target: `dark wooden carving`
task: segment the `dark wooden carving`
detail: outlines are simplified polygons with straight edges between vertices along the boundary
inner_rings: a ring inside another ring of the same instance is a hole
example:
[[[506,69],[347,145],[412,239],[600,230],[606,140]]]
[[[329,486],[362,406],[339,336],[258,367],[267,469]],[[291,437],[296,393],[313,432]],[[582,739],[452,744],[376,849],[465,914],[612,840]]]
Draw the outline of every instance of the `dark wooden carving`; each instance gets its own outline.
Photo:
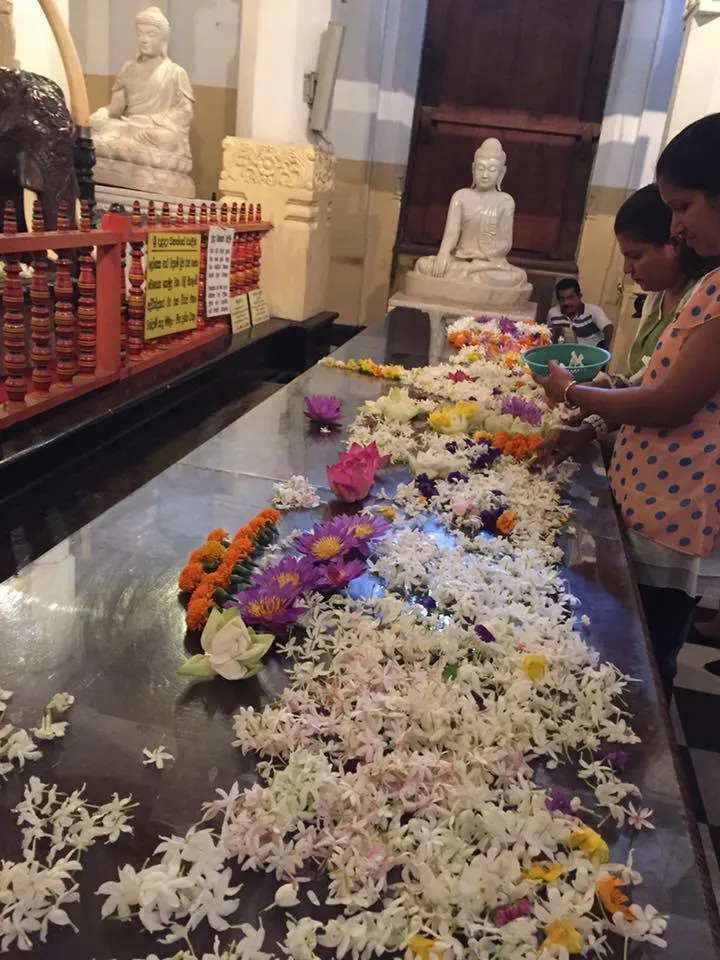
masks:
[[[63,93],[58,84],[42,76],[16,69],[0,68],[0,207],[10,199],[17,205],[21,231],[31,227],[24,220],[22,189],[27,188],[36,192],[42,204],[48,229],[56,229],[59,204],[66,200],[72,217],[79,194],[75,165],[76,137],[75,125],[66,105]]]

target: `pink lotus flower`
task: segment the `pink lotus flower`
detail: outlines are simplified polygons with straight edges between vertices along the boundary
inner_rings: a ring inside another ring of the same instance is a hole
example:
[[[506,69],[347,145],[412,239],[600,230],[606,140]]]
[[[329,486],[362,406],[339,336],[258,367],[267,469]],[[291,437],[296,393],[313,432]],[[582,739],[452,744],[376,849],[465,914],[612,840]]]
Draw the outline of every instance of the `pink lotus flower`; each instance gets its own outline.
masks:
[[[327,468],[328,483],[333,494],[341,501],[351,503],[361,501],[368,496],[375,480],[376,472],[389,464],[390,456],[381,456],[375,442],[366,446],[352,444],[348,451],[340,453],[339,462]]]
[[[451,508],[455,516],[460,517],[464,517],[473,506],[472,500],[457,500],[452,502]]]

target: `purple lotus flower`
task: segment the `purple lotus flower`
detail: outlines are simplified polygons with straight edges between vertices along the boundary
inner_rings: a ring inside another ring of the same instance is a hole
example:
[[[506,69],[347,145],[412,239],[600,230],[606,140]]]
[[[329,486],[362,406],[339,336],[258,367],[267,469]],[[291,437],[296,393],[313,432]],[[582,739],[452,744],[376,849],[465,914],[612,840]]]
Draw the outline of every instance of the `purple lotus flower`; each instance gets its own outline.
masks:
[[[352,546],[364,553],[369,552],[369,546],[372,541],[382,538],[388,533],[392,525],[387,519],[367,513],[362,513],[357,515],[346,515],[337,518],[341,525],[345,525],[346,532],[352,541]]]
[[[570,800],[566,792],[562,789],[558,787],[553,787],[546,801],[547,809],[552,812],[557,812],[566,815],[572,814],[572,808]]]
[[[491,322],[493,318],[489,315],[482,315],[475,318],[475,322],[479,324],[485,324]]]
[[[497,926],[500,927],[507,925],[517,919],[528,916],[532,911],[532,904],[528,898],[523,898],[515,903],[504,907],[499,907],[494,910],[494,919]]]
[[[316,563],[328,563],[339,560],[353,548],[354,544],[353,539],[348,532],[346,518],[339,516],[327,523],[315,525],[312,530],[301,535],[296,542],[296,549]]]
[[[277,635],[283,633],[288,626],[296,622],[308,609],[296,604],[297,594],[293,586],[289,585],[281,588],[261,587],[250,589],[239,595],[238,604],[243,620],[249,625],[261,627]]]
[[[542,421],[542,411],[535,403],[518,396],[503,397],[501,412],[504,414],[508,414],[534,426],[540,426]]]
[[[259,589],[270,592],[287,588],[295,591],[295,596],[298,597],[307,590],[316,586],[320,578],[316,567],[308,557],[285,557],[277,564],[259,572],[253,577],[250,585],[251,589]]]
[[[628,751],[614,751],[606,754],[604,758],[604,762],[612,767],[617,771],[623,771],[632,757]]]
[[[311,421],[325,425],[335,425],[341,420],[343,412],[343,401],[333,396],[319,395],[316,395],[305,398],[305,416]]]
[[[363,575],[366,571],[366,566],[362,561],[355,559],[349,561],[341,560],[319,567],[320,578],[318,584],[318,589],[325,592],[338,592],[346,588],[351,581]]]
[[[506,316],[501,316],[498,321],[498,326],[501,333],[515,337],[519,336],[519,329],[516,323]]]
[[[432,499],[438,494],[438,490],[436,482],[428,477],[427,474],[419,474],[415,480],[415,484],[421,496],[428,500]]]
[[[478,624],[474,628],[474,632],[481,641],[487,643],[495,643],[496,639],[489,629],[487,629],[484,625]]]

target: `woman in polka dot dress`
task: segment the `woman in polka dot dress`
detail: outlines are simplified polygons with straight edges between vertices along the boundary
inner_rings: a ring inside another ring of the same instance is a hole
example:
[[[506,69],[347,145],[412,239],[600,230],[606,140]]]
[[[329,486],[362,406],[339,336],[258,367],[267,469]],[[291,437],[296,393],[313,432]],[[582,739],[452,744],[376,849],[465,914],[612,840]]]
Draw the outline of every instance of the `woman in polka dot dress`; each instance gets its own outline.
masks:
[[[660,336],[640,385],[619,391],[576,384],[570,372],[555,362],[548,377],[539,379],[551,399],[579,407],[621,427],[610,468],[611,487],[627,529],[649,631],[665,690],[670,697],[680,649],[688,633],[699,596],[720,600],[720,269],[707,273],[688,302]],[[720,256],[720,114],[706,117],[685,129],[666,148],[657,164],[658,183],[663,199],[673,213],[672,230],[699,254],[707,258]]]

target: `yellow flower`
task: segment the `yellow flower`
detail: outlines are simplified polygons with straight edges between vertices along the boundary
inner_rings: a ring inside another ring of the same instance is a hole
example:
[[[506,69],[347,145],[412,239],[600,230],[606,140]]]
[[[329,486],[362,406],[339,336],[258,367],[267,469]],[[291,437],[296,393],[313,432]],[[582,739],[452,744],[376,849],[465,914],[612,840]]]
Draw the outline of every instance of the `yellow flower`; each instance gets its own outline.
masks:
[[[558,920],[548,925],[545,930],[546,938],[542,947],[558,946],[563,947],[572,955],[576,955],[581,954],[584,947],[584,940],[582,936],[569,920]]]
[[[437,944],[437,940],[425,938],[419,935],[414,935],[409,938],[407,944],[408,948],[412,953],[414,957],[418,957],[421,960],[431,960],[431,956],[433,949]]]
[[[569,846],[573,849],[579,849],[592,861],[597,865],[609,862],[609,850],[608,846],[601,836],[591,828],[584,825],[573,833],[569,840]]]
[[[528,654],[523,658],[522,665],[523,670],[530,680],[535,681],[542,679],[546,674],[548,666],[547,660],[543,655],[535,654]]]
[[[525,879],[541,881],[547,883],[554,883],[565,874],[565,869],[560,863],[551,863],[547,862],[535,863],[529,869],[523,872],[523,878]]]
[[[388,506],[378,507],[376,510],[377,513],[383,516],[392,521],[396,519],[397,515],[397,511],[394,507]]]
[[[444,432],[448,430],[451,422],[449,413],[445,410],[434,411],[429,417],[428,422],[431,427],[439,432]]]

